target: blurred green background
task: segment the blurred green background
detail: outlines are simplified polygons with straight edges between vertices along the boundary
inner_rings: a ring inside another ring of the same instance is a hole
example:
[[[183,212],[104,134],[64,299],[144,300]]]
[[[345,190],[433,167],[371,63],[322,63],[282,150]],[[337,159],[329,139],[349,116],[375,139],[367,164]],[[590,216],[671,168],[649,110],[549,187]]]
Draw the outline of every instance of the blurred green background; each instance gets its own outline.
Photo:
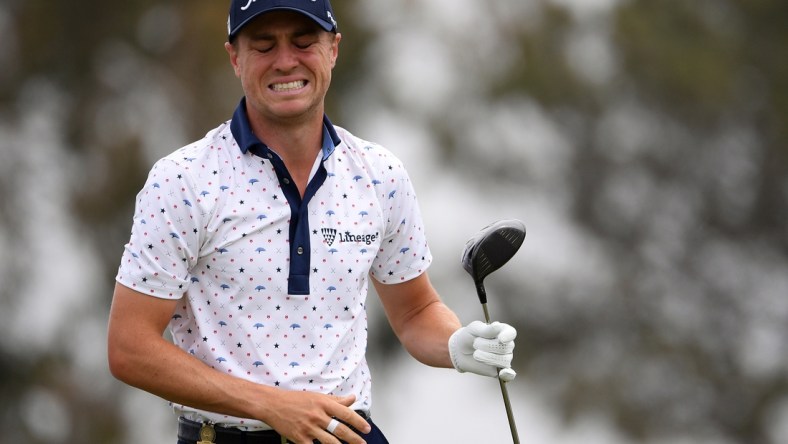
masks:
[[[487,282],[492,315],[518,327],[517,380],[510,385],[523,441],[536,444],[579,443],[706,443],[779,444],[788,442],[788,25],[788,2],[776,0],[356,0],[333,0],[343,39],[327,109],[333,121],[358,135],[384,144],[406,162],[417,188],[436,260],[430,276],[465,322],[482,317],[470,281],[458,265],[462,244],[477,230],[496,219],[514,217],[524,220],[529,234],[519,256]],[[174,420],[164,401],[115,382],[106,370],[106,321],[115,273],[130,229],[134,198],[153,162],[229,119],[242,93],[224,52],[228,1],[192,0],[181,2],[3,0],[0,4],[0,422],[3,443],[97,443],[174,442]],[[510,439],[496,384],[448,371],[411,367],[373,301],[370,310],[370,359],[376,383],[376,417],[394,442],[506,442]]]

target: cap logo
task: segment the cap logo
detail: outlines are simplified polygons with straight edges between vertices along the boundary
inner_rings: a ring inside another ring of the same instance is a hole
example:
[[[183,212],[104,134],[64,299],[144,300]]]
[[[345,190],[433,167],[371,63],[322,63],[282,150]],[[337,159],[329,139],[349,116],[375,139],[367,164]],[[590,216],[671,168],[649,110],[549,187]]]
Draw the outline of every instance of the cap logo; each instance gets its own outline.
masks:
[[[253,2],[257,1],[255,0],[248,0],[250,1],[246,4],[247,5],[240,8],[243,11],[247,10]]]

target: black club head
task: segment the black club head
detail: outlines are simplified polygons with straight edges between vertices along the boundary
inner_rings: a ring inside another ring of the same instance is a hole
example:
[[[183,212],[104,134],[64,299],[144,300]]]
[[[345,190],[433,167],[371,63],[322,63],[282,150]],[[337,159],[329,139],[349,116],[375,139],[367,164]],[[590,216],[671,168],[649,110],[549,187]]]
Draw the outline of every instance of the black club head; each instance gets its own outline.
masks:
[[[486,303],[486,296],[484,292],[482,283],[487,276],[500,268],[513,257],[523,243],[526,232],[523,222],[514,220],[502,220],[494,223],[484,228],[467,242],[462,257],[463,268],[470,274],[479,290],[479,297],[482,304]]]

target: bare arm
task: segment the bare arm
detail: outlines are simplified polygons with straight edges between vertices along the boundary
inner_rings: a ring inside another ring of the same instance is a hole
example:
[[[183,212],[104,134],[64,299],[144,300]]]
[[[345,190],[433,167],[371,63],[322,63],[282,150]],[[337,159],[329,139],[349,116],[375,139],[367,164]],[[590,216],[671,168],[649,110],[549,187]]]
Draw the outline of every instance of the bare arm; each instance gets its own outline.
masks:
[[[126,383],[171,401],[202,409],[243,417],[251,417],[264,413],[255,410],[253,399],[272,395],[265,387],[250,386],[242,381],[214,370],[164,339],[162,335],[179,301],[160,299],[144,295],[116,283],[110,315],[108,338],[108,351],[110,370],[115,377]]]
[[[176,403],[217,413],[262,420],[295,442],[310,443],[314,437],[326,443],[339,443],[334,437],[323,430],[333,415],[363,431],[368,430],[368,423],[348,408],[354,400],[353,396],[342,398],[314,393],[285,391],[230,376],[213,369],[164,339],[162,335],[179,301],[153,298],[116,283],[110,315],[108,337],[108,353],[110,370],[115,377],[126,383]],[[361,444],[363,440],[346,427],[340,426],[334,434],[349,442]]]
[[[402,283],[390,285],[382,284],[372,279],[393,330],[407,351],[418,360],[426,365],[449,368],[453,367],[448,350],[448,339],[461,325],[456,315],[441,301],[426,272],[415,279]]]

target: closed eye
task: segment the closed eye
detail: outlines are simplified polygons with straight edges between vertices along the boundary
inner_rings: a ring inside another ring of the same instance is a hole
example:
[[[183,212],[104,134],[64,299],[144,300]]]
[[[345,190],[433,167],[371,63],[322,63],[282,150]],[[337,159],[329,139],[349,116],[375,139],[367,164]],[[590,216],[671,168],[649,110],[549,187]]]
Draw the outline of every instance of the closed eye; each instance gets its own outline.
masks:
[[[310,33],[304,35],[298,36],[293,39],[293,45],[300,49],[306,49],[319,41],[319,37],[316,34]]]
[[[267,38],[260,37],[251,39],[250,47],[255,51],[263,53],[267,53],[273,49],[275,45],[275,40],[272,38]]]

